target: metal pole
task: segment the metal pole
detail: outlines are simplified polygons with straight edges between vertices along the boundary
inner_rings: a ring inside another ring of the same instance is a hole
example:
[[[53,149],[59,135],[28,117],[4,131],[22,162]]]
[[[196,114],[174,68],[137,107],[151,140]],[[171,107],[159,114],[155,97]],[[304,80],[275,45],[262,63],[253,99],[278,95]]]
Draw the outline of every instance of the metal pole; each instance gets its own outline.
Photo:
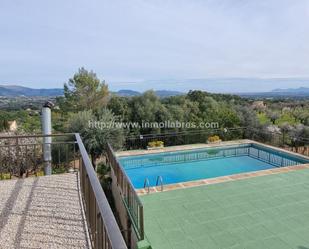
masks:
[[[51,146],[52,140],[51,136],[47,137],[43,137],[43,150],[44,170],[44,174],[47,175],[51,175],[52,173],[52,167],[51,163],[52,159],[51,152]],[[51,135],[52,131],[51,124],[51,108],[54,104],[50,102],[46,102],[43,106],[42,111],[42,131],[43,135]]]

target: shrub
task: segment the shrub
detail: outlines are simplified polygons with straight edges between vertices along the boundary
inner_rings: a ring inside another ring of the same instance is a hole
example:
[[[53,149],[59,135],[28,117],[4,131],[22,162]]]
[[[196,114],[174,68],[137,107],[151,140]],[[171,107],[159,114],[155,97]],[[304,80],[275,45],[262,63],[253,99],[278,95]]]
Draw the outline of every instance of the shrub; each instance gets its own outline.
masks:
[[[151,147],[156,147],[156,142],[154,141],[150,141],[152,142],[148,142],[148,146]]]
[[[107,190],[110,188],[112,180],[110,176],[110,167],[104,162],[99,162],[97,166],[97,174],[103,189],[106,191]]]
[[[154,147],[159,147],[164,146],[164,142],[162,141],[152,141],[148,143],[148,146],[153,148]]]
[[[210,137],[206,140],[209,142],[216,142],[220,141],[220,137],[217,135],[215,135]]]
[[[159,147],[164,146],[164,142],[162,141],[156,141],[156,146]]]

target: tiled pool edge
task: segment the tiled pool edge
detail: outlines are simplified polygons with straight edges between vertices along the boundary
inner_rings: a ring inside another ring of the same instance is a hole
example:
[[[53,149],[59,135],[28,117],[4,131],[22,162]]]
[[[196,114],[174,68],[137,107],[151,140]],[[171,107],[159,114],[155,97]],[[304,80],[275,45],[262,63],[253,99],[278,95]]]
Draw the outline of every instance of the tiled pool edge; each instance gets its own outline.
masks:
[[[169,152],[175,152],[185,150],[190,150],[208,148],[218,147],[225,146],[232,146],[248,144],[254,144],[262,146],[267,148],[272,149],[303,158],[308,160],[309,158],[309,157],[306,156],[292,151],[287,150],[283,148],[273,146],[248,139],[238,139],[240,140],[224,141],[216,144],[202,144],[204,143],[197,144],[181,145],[165,147],[159,149],[151,150],[143,149],[137,150],[119,151],[115,152],[116,156],[119,157],[133,156],[140,155],[144,155],[160,153]]]
[[[304,169],[309,169],[309,164],[301,164],[299,165],[289,166],[272,169],[249,172],[244,173],[218,177],[199,180],[184,182],[173,184],[163,185],[163,192],[174,190],[194,187],[219,183],[238,180],[251,178],[252,177],[263,176],[299,170]],[[127,156],[142,155],[159,153],[166,152],[175,152],[185,150],[205,148],[211,148],[221,146],[230,146],[247,144],[251,143],[252,144],[260,145],[267,148],[272,149],[296,156],[306,159],[309,159],[309,158],[303,155],[277,147],[265,144],[253,140],[245,139],[240,140],[226,141],[217,144],[195,144],[174,146],[166,147],[155,150],[140,150],[124,151],[116,152],[116,156]],[[154,193],[161,192],[161,185],[156,187],[150,187],[148,194],[146,189],[134,189],[138,195],[143,195]]]
[[[309,169],[309,164],[303,164],[301,165],[297,165],[284,167],[273,169],[254,171],[255,172],[237,174],[226,176],[211,178],[193,181],[183,182],[174,184],[164,185],[163,187],[163,191],[161,191],[161,187],[160,186],[154,187],[150,187],[149,192],[148,194],[146,189],[135,189],[136,193],[140,196],[150,194],[169,191],[173,190],[189,188],[195,187],[220,183],[234,181],[238,180],[251,178],[261,176],[265,176],[273,174],[277,174],[305,169]]]
[[[257,142],[251,140],[243,139],[244,140],[240,140],[226,141],[215,144],[194,144],[184,145],[170,146],[157,149],[153,150],[142,149],[138,150],[120,151],[115,152],[115,153],[117,157],[128,156],[144,155],[160,153],[169,152],[175,152],[185,150],[201,149],[205,148],[209,148],[233,145],[239,145],[251,143],[255,143]]]

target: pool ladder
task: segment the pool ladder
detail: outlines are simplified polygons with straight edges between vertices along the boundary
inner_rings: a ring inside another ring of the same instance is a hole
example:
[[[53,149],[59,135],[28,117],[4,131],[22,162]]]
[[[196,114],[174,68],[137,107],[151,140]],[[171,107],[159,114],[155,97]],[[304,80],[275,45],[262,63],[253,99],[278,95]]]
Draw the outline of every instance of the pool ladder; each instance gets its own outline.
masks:
[[[161,191],[163,191],[163,180],[162,176],[158,176],[156,181],[156,185],[157,187],[159,183],[161,187]]]
[[[163,178],[162,176],[158,176],[156,181],[156,185],[157,187],[160,183],[161,189],[162,192],[164,188],[163,185]],[[150,192],[150,183],[148,178],[145,178],[144,183],[144,189],[148,189],[147,190],[148,195]]]
[[[144,190],[147,186],[147,192],[149,195],[150,189],[150,183],[148,178],[145,178],[144,183]]]

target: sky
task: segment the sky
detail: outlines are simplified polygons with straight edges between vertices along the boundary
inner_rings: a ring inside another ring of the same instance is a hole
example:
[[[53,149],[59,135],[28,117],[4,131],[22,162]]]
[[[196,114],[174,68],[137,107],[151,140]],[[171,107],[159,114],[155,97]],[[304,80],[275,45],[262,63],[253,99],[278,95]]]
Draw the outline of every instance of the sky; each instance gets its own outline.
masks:
[[[111,90],[130,89],[143,91],[150,88],[186,91],[193,88],[216,91],[265,91],[278,88],[298,87],[302,86],[309,87],[309,0],[124,0],[55,0],[51,1],[33,0],[0,0],[0,84],[17,84],[37,88],[50,88],[61,87],[81,67],[95,71],[101,80],[106,80]],[[274,78],[283,80],[268,80]]]

